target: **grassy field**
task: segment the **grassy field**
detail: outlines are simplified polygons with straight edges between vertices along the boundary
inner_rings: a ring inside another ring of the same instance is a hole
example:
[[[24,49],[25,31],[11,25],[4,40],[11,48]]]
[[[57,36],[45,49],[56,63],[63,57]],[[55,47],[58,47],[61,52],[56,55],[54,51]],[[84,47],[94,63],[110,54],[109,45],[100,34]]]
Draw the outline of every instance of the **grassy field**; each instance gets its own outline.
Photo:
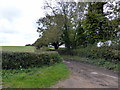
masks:
[[[106,68],[110,70],[114,70],[115,71],[120,72],[119,69],[119,65],[115,63],[113,63],[104,59],[101,58],[97,59],[92,59],[84,57],[74,56],[66,55],[62,55],[63,59],[68,60],[73,60],[80,61],[86,63],[87,63],[98,66]]]
[[[62,63],[58,63],[60,64],[56,64],[52,66],[48,66],[50,67],[46,66],[41,68],[34,68],[19,70],[3,70],[3,74],[2,76],[3,78],[3,82],[4,88],[45,88],[50,87],[50,86],[55,84],[60,80],[67,78],[69,76],[69,72],[67,67]]]
[[[18,52],[34,52],[35,51],[35,47],[31,46],[0,46],[0,51],[5,51]]]

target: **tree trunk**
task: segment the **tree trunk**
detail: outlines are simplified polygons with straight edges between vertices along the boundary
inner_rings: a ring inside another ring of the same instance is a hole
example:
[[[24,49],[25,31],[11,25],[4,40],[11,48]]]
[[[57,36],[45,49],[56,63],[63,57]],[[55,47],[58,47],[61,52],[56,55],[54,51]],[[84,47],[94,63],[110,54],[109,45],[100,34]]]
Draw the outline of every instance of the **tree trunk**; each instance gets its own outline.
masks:
[[[56,50],[60,47],[58,45],[54,45],[55,50]]]
[[[52,43],[52,47],[53,45],[56,51],[59,47],[59,43],[58,42],[54,43],[56,42]]]

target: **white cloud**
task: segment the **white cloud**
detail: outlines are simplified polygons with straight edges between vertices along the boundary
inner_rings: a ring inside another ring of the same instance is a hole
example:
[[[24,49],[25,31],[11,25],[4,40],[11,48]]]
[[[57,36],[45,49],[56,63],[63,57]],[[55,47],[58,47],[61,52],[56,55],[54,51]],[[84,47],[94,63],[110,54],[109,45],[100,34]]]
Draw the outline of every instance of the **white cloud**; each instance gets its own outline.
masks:
[[[30,44],[28,43],[32,44],[38,37],[38,33],[36,31],[37,27],[36,22],[39,18],[44,16],[44,13],[42,9],[41,8],[43,5],[43,1],[45,0],[0,0],[0,14],[1,12],[0,17],[0,45],[7,46],[24,46],[26,44]]]

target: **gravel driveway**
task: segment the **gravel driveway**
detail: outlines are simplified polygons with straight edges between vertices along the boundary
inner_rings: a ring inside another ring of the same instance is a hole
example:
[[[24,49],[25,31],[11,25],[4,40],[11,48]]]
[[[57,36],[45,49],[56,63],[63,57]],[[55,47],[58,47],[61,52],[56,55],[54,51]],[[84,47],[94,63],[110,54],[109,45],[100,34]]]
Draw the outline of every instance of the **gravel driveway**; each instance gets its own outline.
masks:
[[[55,85],[51,87],[54,88],[118,88],[118,73],[116,72],[112,72],[114,71],[107,70],[103,68],[98,67],[88,64],[82,63],[78,61],[70,60],[64,60],[64,62],[69,68],[71,72],[71,74],[69,78],[65,80],[61,81],[60,81]]]

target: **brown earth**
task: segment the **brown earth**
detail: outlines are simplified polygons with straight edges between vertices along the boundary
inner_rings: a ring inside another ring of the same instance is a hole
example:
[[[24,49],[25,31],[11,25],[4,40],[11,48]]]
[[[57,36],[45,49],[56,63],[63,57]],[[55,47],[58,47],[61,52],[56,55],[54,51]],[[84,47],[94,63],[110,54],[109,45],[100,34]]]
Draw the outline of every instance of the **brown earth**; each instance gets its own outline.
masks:
[[[71,74],[69,78],[65,80],[61,81],[60,81],[55,85],[51,87],[53,88],[118,88],[118,73],[113,71],[112,71],[102,68],[88,64],[82,63],[78,61],[69,60],[65,60],[64,62],[69,68],[71,72]]]

